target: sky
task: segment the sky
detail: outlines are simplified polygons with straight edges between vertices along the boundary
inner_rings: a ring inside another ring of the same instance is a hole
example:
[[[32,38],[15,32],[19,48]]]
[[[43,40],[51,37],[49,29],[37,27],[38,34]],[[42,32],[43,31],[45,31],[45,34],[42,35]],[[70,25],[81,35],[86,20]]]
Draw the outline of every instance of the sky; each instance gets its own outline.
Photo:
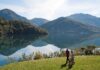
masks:
[[[68,16],[72,14],[81,13],[90,14],[94,16],[100,17],[100,7],[99,9],[100,5],[100,0],[0,0],[0,10],[5,9],[5,8],[13,10],[15,12],[20,15],[25,17],[29,19],[36,18],[44,18],[50,20],[56,19],[56,18],[60,17],[64,17]]]

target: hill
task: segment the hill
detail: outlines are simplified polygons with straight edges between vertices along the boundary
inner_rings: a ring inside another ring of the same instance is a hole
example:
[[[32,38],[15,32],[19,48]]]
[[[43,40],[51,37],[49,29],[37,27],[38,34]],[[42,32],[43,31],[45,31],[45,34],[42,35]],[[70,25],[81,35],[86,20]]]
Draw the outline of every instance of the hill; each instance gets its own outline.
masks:
[[[65,68],[67,67],[65,67],[61,69],[61,65],[65,63],[66,58],[62,57],[63,58],[55,58],[45,59],[32,61],[28,61],[16,63],[14,63],[1,67],[0,70],[69,70]],[[71,70],[99,70],[100,66],[99,60],[100,62],[100,56],[76,56],[75,60],[75,64]]]
[[[48,30],[48,36],[45,40],[49,43],[55,44],[56,46],[63,47],[67,47],[73,44],[75,44],[83,41],[87,39],[89,39],[87,38],[91,36],[91,35],[96,33],[100,31],[100,29],[93,26],[83,24],[79,22],[77,22],[65,17],[60,17],[62,18],[59,18],[55,20],[49,22],[41,26],[43,28],[47,30]]]
[[[66,17],[76,21],[81,22],[84,24],[92,25],[95,26],[100,27],[100,18],[98,18],[98,17],[87,14],[79,13],[81,14],[74,14],[70,16]]]
[[[0,35],[18,35],[22,34],[27,35],[31,34],[36,35],[41,35],[45,34],[44,35],[48,33],[44,30],[31,24],[27,22],[15,20],[8,20],[10,21],[3,19],[1,16],[0,18]]]
[[[38,26],[40,26],[48,22],[48,20],[41,18],[36,18],[29,20],[34,24]]]
[[[6,20],[15,20],[27,22],[30,22],[28,19],[17,14],[13,11],[9,9],[4,9],[0,10],[0,17],[2,17]]]

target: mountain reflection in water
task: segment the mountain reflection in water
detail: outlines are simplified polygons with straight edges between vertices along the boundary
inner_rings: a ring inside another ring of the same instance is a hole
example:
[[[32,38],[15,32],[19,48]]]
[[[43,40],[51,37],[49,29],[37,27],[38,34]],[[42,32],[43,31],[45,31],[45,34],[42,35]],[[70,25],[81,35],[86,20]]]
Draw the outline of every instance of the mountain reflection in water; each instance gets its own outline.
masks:
[[[29,55],[33,53],[34,52],[41,51],[39,52],[49,54],[51,52],[60,51],[60,48],[77,48],[84,47],[88,45],[95,45],[100,46],[100,36],[99,34],[95,34],[93,35],[85,36],[81,37],[83,36],[79,37],[74,37],[69,35],[65,38],[61,39],[59,38],[58,37],[56,41],[54,41],[55,39],[50,40],[50,39],[47,38],[49,37],[46,37],[42,36],[44,37],[29,35],[31,36],[11,36],[9,37],[5,36],[7,37],[1,36],[0,39],[0,66],[9,63],[8,57],[15,58],[13,59],[18,59],[23,56],[21,55],[24,53],[27,55]]]
[[[0,54],[8,56],[12,54],[18,50],[25,47],[30,44],[34,41],[40,37],[38,35],[37,37],[35,36],[29,35],[31,36],[14,36],[6,37],[8,36],[4,37],[2,37],[4,36],[0,37]]]

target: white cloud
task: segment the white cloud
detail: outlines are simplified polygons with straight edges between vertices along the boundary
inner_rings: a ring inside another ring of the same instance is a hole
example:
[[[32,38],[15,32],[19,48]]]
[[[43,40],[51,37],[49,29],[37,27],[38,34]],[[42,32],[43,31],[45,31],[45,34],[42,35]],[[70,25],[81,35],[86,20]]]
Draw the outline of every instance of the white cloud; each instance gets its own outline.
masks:
[[[29,11],[26,12],[30,14],[28,14],[31,19],[32,15],[35,17],[40,17],[44,18],[51,19],[57,18],[63,16],[67,16],[71,14],[80,13],[85,13],[94,15],[99,16],[100,16],[99,10],[100,12],[99,6],[100,6],[98,2],[99,2],[99,0],[93,1],[95,0],[83,0],[85,1],[79,0],[81,1],[77,0],[35,0],[37,1],[33,0],[28,1],[30,0],[24,0],[24,1],[28,7],[28,8]],[[32,11],[31,12],[31,13],[28,12]]]
[[[60,16],[68,16],[68,15],[75,14],[75,13],[87,13],[87,14],[91,14],[96,16],[100,16],[99,10],[100,11],[100,8],[99,8],[100,4],[99,4],[95,2],[93,3],[93,2],[90,2],[90,0],[87,1],[85,0],[85,1],[79,1],[79,0],[76,0],[73,2],[73,0],[69,0],[69,1],[67,1],[67,3],[61,6],[61,8],[58,9],[58,10],[56,11],[56,14],[55,14],[56,17],[58,15],[60,17]],[[69,2],[69,1],[71,1]],[[76,2],[75,2],[76,1]]]
[[[29,14],[29,17],[33,16],[31,15],[38,17],[46,18],[51,19],[53,17],[54,17],[55,12],[64,2],[64,0],[35,0],[37,1],[32,0],[28,1],[30,0],[24,0],[24,1],[28,7],[28,11],[27,11]],[[30,11],[32,13],[29,13]]]
[[[91,14],[96,16],[100,16],[100,7],[99,9],[100,5],[100,0],[94,0],[96,1],[92,0],[83,0],[85,1],[81,0],[21,0],[24,2],[22,3],[26,5],[25,6],[21,6],[20,4],[20,6],[16,4],[17,5],[2,4],[0,2],[0,9],[5,8],[9,8],[15,11],[19,14],[23,15],[29,18],[40,17],[40,18],[53,19],[63,16],[66,16],[77,13],[84,13]]]
[[[15,5],[3,4],[0,3],[0,9],[3,9],[7,8],[12,10],[15,11],[15,12],[20,14],[21,16],[21,14],[25,15],[24,14],[22,14],[26,12],[26,8],[25,8],[21,6]]]

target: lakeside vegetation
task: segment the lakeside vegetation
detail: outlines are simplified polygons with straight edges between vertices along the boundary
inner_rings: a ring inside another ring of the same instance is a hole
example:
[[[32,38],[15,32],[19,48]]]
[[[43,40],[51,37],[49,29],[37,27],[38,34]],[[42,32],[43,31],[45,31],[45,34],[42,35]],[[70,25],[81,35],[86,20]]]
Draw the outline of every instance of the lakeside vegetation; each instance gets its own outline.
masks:
[[[65,49],[60,49],[60,51],[58,51],[52,52],[48,54],[44,54],[38,51],[37,52],[33,52],[33,53],[29,55],[23,54],[21,58],[20,57],[19,61],[27,61],[40,59],[44,59],[58,57],[66,57],[66,54]],[[98,47],[97,49],[97,46],[91,45],[87,45],[89,46],[77,48],[75,49],[71,49],[74,53],[75,56],[79,56],[82,55],[80,56],[85,55],[100,55],[100,51]]]

